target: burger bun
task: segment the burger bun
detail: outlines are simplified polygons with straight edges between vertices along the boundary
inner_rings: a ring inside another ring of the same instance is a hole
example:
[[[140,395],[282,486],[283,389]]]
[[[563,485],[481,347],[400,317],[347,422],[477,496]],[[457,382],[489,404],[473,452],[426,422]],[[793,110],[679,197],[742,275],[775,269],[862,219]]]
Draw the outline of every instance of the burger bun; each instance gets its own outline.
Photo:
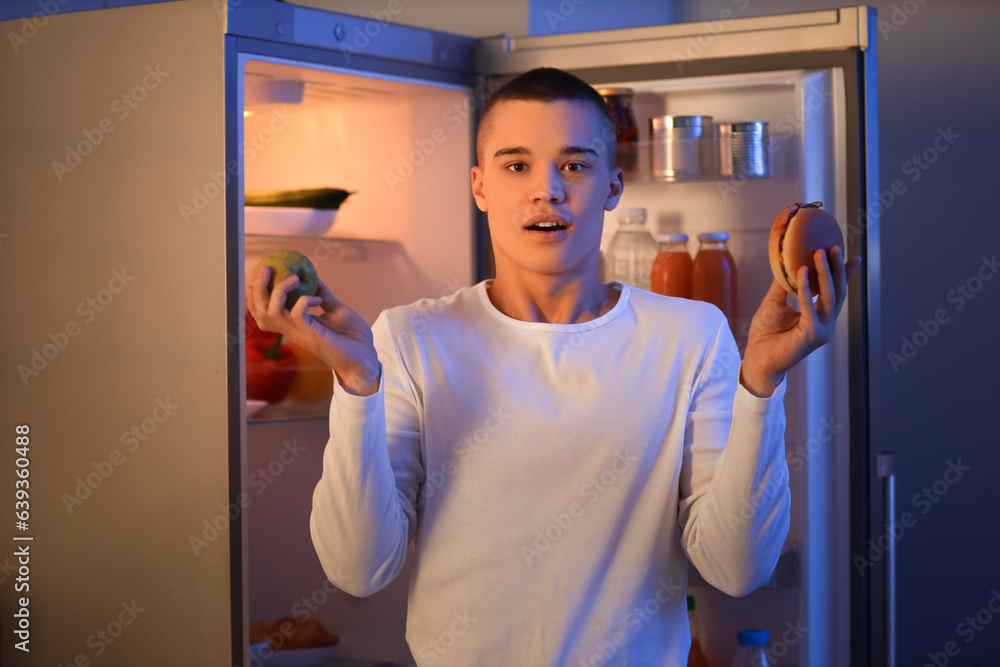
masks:
[[[818,294],[819,279],[813,256],[816,250],[830,251],[839,246],[842,257],[844,252],[844,238],[839,223],[831,214],[821,209],[822,202],[814,202],[806,205],[794,204],[783,209],[774,220],[769,238],[769,259],[773,275],[779,284],[790,294],[798,295],[797,275],[800,267],[807,266],[810,291],[813,296]]]

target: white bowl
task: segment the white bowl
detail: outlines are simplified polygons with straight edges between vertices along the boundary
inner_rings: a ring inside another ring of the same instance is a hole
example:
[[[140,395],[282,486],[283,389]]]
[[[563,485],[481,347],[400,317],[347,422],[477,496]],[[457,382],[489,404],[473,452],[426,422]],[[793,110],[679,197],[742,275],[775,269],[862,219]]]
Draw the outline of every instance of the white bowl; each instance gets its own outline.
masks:
[[[292,236],[319,236],[331,228],[337,215],[337,209],[321,209],[259,206],[245,206],[244,233],[249,234]]]

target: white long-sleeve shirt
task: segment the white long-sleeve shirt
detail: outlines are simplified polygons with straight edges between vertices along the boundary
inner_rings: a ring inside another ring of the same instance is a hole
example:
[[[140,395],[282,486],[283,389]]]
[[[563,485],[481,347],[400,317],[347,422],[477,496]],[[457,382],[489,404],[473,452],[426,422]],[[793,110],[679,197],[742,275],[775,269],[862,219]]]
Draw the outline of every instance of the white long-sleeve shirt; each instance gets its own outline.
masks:
[[[383,372],[378,393],[366,398],[348,394],[336,383],[323,474],[314,494],[310,533],[330,581],[351,594],[364,597],[387,585],[402,569],[410,540],[416,540],[405,635],[418,665],[685,665],[690,640],[685,601],[688,558],[710,584],[733,596],[746,595],[769,577],[788,531],[790,499],[784,451],[784,381],[769,399],[756,398],[738,383],[739,353],[723,315],[712,305],[656,295],[621,284],[619,302],[602,317],[578,325],[523,322],[503,315],[488,299],[487,281],[442,298],[384,311],[372,328]]]

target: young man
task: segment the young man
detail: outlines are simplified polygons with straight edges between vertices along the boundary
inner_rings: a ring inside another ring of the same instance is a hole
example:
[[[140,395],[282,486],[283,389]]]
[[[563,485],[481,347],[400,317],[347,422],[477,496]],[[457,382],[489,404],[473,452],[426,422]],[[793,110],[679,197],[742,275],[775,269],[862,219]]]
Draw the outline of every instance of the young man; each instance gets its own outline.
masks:
[[[315,490],[311,526],[315,546],[330,580],[352,595],[371,595],[400,573],[411,540],[415,547],[406,636],[418,665],[683,665],[689,644],[685,597],[688,558],[711,584],[732,595],[747,595],[770,575],[787,533],[790,503],[784,454],[784,372],[829,338],[858,260],[845,265],[838,252],[818,258],[820,299],[799,298],[801,315],[785,306],[785,294],[775,282],[753,321],[743,363],[725,319],[714,306],[599,282],[597,268],[604,212],[614,209],[623,191],[623,171],[615,167],[613,132],[604,100],[586,83],[556,69],[524,73],[496,92],[484,109],[471,185],[477,204],[489,217],[497,277],[439,300],[386,310],[372,328],[326,289],[284,311],[284,295],[298,280],[293,276],[266,293],[266,269],[247,290],[247,303],[263,328],[282,332],[326,361],[337,374],[322,478]]]

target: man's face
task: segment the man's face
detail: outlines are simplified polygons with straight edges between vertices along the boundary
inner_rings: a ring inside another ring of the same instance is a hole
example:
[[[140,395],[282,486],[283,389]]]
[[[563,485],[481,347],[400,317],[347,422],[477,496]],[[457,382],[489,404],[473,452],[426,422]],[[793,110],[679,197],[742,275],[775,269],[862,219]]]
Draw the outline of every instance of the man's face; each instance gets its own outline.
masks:
[[[574,275],[596,270],[605,210],[613,210],[623,191],[623,171],[613,166],[607,145],[606,122],[598,110],[588,103],[575,101],[504,101],[492,108],[480,144],[481,164],[472,170],[472,188],[478,207],[488,215],[498,274],[508,271],[524,271],[545,275],[568,274]]]

